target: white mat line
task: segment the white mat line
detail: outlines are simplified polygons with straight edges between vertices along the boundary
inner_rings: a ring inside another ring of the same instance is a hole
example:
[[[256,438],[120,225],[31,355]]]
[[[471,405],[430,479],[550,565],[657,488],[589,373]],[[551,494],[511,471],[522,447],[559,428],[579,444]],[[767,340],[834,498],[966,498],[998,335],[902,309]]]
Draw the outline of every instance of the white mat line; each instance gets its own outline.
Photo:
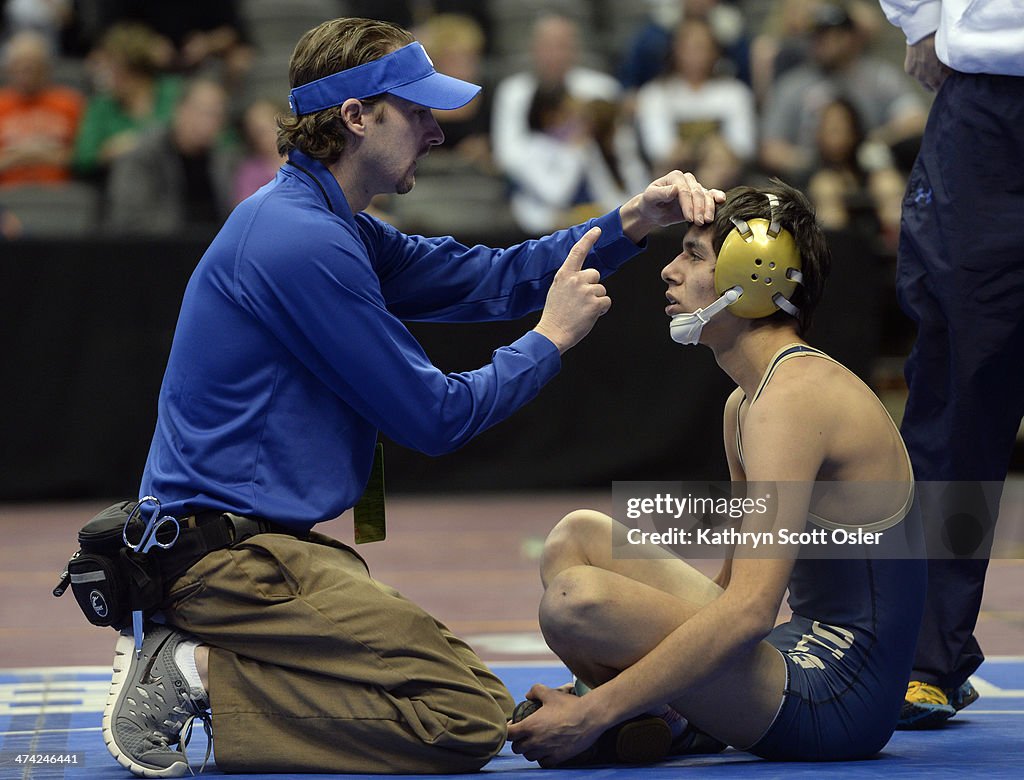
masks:
[[[27,736],[43,734],[58,734],[88,732],[98,732],[103,729],[100,725],[95,727],[62,728],[10,731],[3,732],[3,737],[18,736]]]

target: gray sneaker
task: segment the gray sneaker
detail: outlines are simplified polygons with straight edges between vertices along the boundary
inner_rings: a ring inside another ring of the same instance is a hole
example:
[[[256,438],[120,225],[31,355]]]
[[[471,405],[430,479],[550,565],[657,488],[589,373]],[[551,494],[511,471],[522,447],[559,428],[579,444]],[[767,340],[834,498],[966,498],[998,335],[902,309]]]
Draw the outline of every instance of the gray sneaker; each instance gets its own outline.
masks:
[[[193,721],[199,717],[208,735],[207,761],[212,741],[208,696],[196,697],[174,661],[174,651],[181,642],[190,639],[188,635],[163,625],[147,624],[140,657],[136,655],[132,630],[122,630],[115,649],[112,681],[102,719],[102,733],[109,751],[120,764],[138,776],[150,778],[180,777],[191,771],[184,749],[190,739]]]

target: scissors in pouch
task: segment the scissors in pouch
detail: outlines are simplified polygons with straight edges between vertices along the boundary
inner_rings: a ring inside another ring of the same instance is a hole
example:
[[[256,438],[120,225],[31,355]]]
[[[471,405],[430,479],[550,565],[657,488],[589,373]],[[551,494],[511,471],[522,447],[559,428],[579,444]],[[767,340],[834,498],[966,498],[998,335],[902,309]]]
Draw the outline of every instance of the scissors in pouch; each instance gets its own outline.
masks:
[[[152,496],[144,496],[133,508],[123,528],[122,539],[127,547],[137,553],[147,554],[153,547],[167,549],[174,545],[180,536],[180,525],[177,519],[168,515],[161,515],[160,501]],[[132,614],[133,636],[137,656],[141,656],[141,648],[144,635],[143,624],[143,614],[141,610],[134,610]],[[141,525],[141,532],[135,542],[131,539],[133,524],[135,528]],[[143,520],[146,504],[153,506],[147,520]]]

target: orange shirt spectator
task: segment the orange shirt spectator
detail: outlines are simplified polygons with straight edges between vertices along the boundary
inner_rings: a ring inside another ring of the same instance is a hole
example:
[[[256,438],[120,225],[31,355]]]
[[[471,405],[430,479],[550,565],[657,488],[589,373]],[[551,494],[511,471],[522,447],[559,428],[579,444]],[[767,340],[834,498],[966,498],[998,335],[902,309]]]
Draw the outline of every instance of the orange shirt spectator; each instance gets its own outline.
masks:
[[[64,182],[71,178],[69,162],[76,134],[83,112],[83,96],[71,88],[55,85],[50,80],[50,54],[45,39],[33,32],[24,32],[12,37],[4,53],[5,86],[0,87],[0,185]]]

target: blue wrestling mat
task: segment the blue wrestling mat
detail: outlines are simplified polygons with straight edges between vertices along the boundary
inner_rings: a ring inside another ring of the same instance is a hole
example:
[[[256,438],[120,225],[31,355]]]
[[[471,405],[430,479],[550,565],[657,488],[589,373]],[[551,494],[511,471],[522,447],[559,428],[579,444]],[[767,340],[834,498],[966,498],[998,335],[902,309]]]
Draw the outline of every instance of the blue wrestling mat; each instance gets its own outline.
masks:
[[[678,778],[697,769],[703,778],[775,778],[962,777],[968,774],[987,778],[1024,778],[1024,657],[997,657],[988,659],[973,679],[982,699],[956,716],[945,729],[929,732],[897,732],[881,755],[872,760],[823,764],[766,762],[733,749],[716,756],[680,759],[650,767],[577,770],[543,770],[510,751],[508,747],[482,771],[498,780],[521,778],[606,778],[611,777]],[[115,780],[132,777],[109,756],[100,733],[101,712],[109,684],[110,671],[99,667],[0,670],[0,780]],[[554,686],[571,679],[565,668],[557,665],[493,665],[518,700],[535,681]],[[327,775],[246,775],[231,775],[242,780],[297,778],[313,780]],[[202,759],[205,749],[201,728],[189,748],[190,760]],[[204,773],[211,776],[225,776],[212,766]],[[348,775],[365,778],[380,776]]]

